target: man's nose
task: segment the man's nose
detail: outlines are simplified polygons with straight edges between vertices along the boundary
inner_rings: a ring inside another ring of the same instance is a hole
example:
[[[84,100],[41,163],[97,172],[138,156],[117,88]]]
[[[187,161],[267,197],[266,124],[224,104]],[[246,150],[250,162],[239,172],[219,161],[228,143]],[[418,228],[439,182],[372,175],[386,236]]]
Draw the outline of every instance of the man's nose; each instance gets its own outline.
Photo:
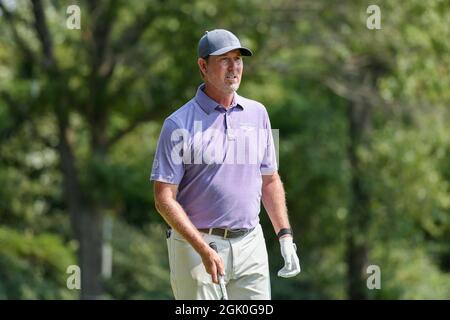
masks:
[[[239,61],[229,61],[228,64],[228,69],[231,70],[236,69],[240,67],[240,65]]]

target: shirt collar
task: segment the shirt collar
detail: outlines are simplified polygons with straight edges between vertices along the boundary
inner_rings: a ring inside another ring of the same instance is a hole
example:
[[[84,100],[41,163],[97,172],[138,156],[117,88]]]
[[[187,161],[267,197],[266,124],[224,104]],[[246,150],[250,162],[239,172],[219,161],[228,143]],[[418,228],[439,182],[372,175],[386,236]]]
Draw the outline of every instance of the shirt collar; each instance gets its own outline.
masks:
[[[195,99],[200,106],[208,115],[218,107],[220,106],[220,104],[211,98],[203,91],[205,87],[205,86],[204,82],[198,87]],[[244,107],[242,103],[242,98],[236,93],[234,93],[233,99],[230,108],[236,107],[240,107],[242,110]]]

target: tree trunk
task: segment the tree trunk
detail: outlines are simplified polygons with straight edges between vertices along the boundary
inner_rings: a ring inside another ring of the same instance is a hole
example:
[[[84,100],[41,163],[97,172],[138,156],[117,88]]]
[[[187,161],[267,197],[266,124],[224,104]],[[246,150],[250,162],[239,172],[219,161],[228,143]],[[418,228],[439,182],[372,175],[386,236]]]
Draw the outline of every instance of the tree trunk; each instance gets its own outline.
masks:
[[[78,215],[79,221],[81,228],[80,246],[81,278],[82,289],[81,294],[81,299],[101,299],[103,292],[101,271],[102,267],[102,215],[100,210],[93,209],[88,212],[86,211]]]
[[[61,169],[63,174],[64,194],[70,216],[71,223],[74,235],[79,244],[77,253],[78,261],[81,271],[81,299],[100,299],[102,295],[101,272],[102,256],[101,252],[102,248],[102,220],[101,211],[94,206],[87,206],[86,202],[83,196],[79,180],[79,176],[74,157],[70,144],[67,138],[68,122],[67,115],[60,111],[57,115],[58,119],[59,133],[59,144],[58,148],[60,156]]]
[[[349,299],[355,299],[360,300],[368,298],[368,289],[366,285],[368,248],[366,239],[370,217],[369,198],[368,192],[364,187],[364,181],[360,161],[357,154],[357,148],[362,145],[370,123],[370,107],[354,102],[350,104],[348,116],[349,124],[349,138],[348,156],[350,165],[351,179],[351,196],[347,229],[348,234],[346,241],[347,250],[346,257],[348,269],[348,286],[347,290]]]

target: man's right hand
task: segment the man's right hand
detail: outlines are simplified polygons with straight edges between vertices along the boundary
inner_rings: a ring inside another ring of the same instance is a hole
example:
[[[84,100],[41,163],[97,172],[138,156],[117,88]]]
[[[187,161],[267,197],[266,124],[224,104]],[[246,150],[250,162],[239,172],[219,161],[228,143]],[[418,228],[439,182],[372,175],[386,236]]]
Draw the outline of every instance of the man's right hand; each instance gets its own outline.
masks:
[[[224,269],[224,265],[222,259],[217,252],[208,246],[201,255],[202,261],[208,274],[210,274],[214,283],[219,284],[218,274],[222,275],[223,277],[225,274]]]
[[[155,181],[154,186],[155,206],[158,211],[172,228],[176,230],[183,236],[200,255],[206,270],[212,277],[214,283],[219,283],[217,273],[224,275],[224,269],[223,262],[218,253],[211,248],[202,238],[201,234],[197,230],[188,217],[181,205],[177,202],[176,197],[178,190],[178,185]]]

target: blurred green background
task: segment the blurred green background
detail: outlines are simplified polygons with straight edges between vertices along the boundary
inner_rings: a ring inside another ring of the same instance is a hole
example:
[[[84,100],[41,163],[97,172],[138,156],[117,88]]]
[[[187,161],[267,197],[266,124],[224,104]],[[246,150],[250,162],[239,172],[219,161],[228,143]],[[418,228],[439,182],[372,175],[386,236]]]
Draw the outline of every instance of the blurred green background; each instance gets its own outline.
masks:
[[[0,299],[174,299],[170,288],[164,221],[154,208],[152,184],[148,180],[162,120],[192,97],[201,80],[196,63],[196,46],[205,29],[225,28],[234,32],[256,55],[245,60],[244,76],[239,94],[262,102],[269,111],[273,127],[280,130],[280,173],[285,185],[289,212],[299,250],[302,273],[288,280],[275,276],[283,263],[278,243],[265,211],[260,215],[269,251],[273,299],[450,299],[450,2],[445,0],[369,1],[278,0],[180,1],[171,0],[39,1],[0,0]],[[69,265],[80,265],[82,290],[69,290],[67,285]],[[366,285],[369,265],[378,265],[381,272],[381,289],[369,290]],[[366,24],[370,4],[377,4],[381,11],[381,29],[370,30]],[[81,10],[81,29],[67,29],[68,6],[76,4]]]

